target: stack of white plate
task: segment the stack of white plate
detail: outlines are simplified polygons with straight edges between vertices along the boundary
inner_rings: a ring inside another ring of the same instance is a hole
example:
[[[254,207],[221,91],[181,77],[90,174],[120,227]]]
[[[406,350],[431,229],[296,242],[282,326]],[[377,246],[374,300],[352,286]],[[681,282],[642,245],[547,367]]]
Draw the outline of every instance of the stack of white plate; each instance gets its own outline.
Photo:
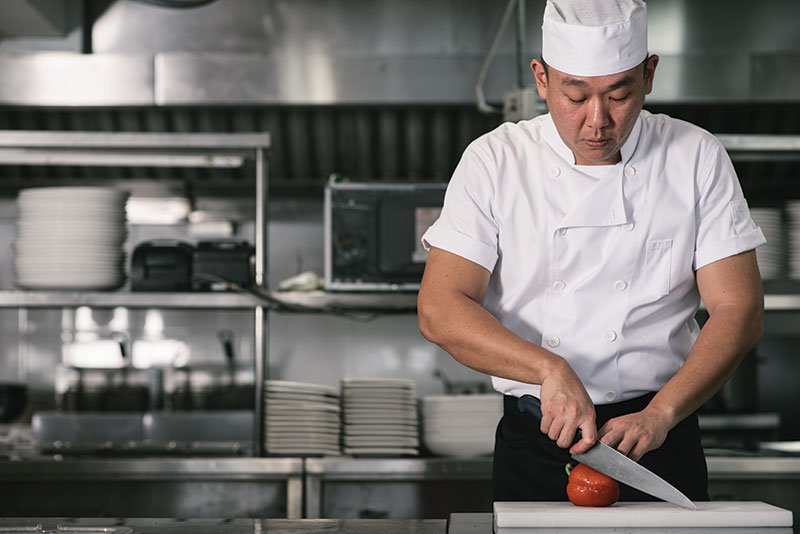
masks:
[[[270,454],[295,456],[340,455],[340,416],[339,393],[335,388],[314,384],[272,380],[266,380],[264,389],[265,451]]]
[[[21,190],[17,200],[17,232],[14,247],[14,262],[17,285],[33,289],[111,289],[120,286],[124,280],[124,259],[123,244],[127,236],[125,204],[128,196],[126,192],[106,187],[47,187]]]
[[[755,224],[761,228],[768,242],[756,250],[758,265],[762,279],[777,279],[781,277],[782,266],[784,254],[784,242],[782,228],[782,217],[781,210],[776,208],[751,208],[750,213]]]
[[[414,382],[410,380],[371,378],[343,378],[341,384],[342,392],[344,453],[356,456],[415,456],[419,454],[419,435],[417,403]]]
[[[787,223],[787,235],[788,263],[789,277],[792,279],[800,279],[800,200],[794,200],[787,203],[786,210],[788,220]]]
[[[422,433],[424,445],[433,454],[444,456],[466,457],[493,454],[495,431],[503,412],[502,396],[498,394],[481,394],[479,395],[451,395],[427,396],[422,399],[422,414],[423,420]]]

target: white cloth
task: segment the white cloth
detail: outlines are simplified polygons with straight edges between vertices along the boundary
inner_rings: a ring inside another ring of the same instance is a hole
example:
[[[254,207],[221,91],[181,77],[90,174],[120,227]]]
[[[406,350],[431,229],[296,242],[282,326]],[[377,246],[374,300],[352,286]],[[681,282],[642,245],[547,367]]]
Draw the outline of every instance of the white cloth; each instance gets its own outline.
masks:
[[[766,241],[760,229],[753,223],[734,170],[722,145],[708,132],[682,121],[642,111],[621,152],[622,162],[612,166],[578,166],[548,114],[524,122],[504,124],[469,144],[451,179],[440,218],[422,236],[424,246],[445,249],[482,266],[492,273],[482,305],[514,333],[567,359],[597,405],[625,400],[662,388],[684,362],[700,330],[694,318],[700,302],[694,271],[714,261],[758,247]],[[539,386],[493,377],[494,389],[509,395],[539,394]]]
[[[542,31],[542,57],[548,65],[562,72],[576,76],[602,76],[626,71],[640,64],[647,56],[647,12],[645,3],[640,0],[548,0],[544,12]]]

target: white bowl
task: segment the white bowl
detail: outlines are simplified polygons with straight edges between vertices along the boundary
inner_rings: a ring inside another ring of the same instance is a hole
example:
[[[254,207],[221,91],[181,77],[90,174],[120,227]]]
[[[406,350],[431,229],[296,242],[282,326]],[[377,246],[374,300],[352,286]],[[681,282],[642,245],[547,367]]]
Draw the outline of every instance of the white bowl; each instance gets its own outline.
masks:
[[[483,456],[492,454],[494,449],[494,441],[493,436],[488,439],[457,439],[423,436],[423,442],[429,451],[434,454],[442,456],[457,457],[462,457]]]

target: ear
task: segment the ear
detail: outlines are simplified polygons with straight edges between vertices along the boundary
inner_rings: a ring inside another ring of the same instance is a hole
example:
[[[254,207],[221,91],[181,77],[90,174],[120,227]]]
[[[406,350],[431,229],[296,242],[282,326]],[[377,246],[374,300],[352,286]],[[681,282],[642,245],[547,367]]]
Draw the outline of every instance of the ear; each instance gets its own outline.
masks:
[[[531,61],[531,69],[533,72],[536,83],[538,93],[541,98],[546,100],[548,84],[547,72],[542,62],[536,59]]]
[[[652,90],[653,86],[654,78],[654,74],[660,58],[656,55],[651,55],[647,60],[645,64],[644,71],[644,84],[645,94],[650,94]]]

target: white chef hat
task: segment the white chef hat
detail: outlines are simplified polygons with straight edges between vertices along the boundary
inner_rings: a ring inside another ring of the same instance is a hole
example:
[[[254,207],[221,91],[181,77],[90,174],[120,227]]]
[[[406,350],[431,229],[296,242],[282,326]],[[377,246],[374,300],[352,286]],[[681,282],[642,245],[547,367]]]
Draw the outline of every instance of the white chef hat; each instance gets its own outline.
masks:
[[[543,40],[542,47],[542,59],[550,66],[562,72],[576,76],[601,76],[622,72],[636,66],[647,58],[647,33],[646,4],[641,0],[547,0],[542,27]]]

